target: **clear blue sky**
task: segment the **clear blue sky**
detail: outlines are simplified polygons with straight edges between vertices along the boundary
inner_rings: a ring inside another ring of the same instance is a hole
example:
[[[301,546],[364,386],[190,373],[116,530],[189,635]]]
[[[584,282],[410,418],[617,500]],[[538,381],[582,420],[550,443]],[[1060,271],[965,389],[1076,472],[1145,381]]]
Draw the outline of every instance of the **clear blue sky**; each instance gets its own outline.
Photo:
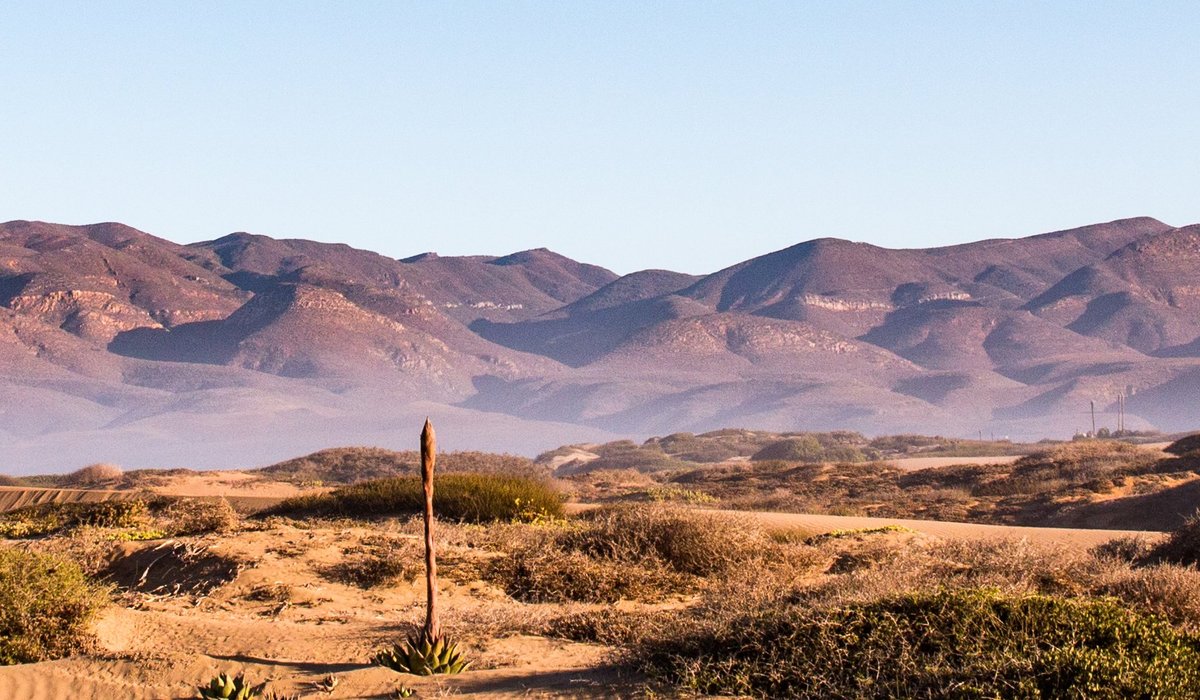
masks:
[[[1177,225],[1200,220],[1200,3],[1088,2],[723,2],[377,2],[5,2],[0,5],[0,220],[27,218],[72,223],[118,220],[183,243],[238,230],[349,243],[399,257],[431,249],[444,254],[498,253],[543,246],[624,272],[651,266],[703,273],[805,239],[830,235],[896,247],[936,245],[997,236],[1017,236],[1135,215],[1151,215]]]

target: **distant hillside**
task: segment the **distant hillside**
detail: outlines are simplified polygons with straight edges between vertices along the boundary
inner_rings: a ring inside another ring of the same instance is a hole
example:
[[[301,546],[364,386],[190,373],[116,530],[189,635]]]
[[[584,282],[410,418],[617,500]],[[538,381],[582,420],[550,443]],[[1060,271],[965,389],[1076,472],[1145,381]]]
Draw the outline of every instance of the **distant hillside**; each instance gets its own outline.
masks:
[[[185,246],[115,223],[73,226],[19,220],[0,227],[0,472],[23,474],[111,460],[129,467],[236,466],[351,442],[409,449],[414,425],[434,416],[452,450],[484,449],[529,454],[561,444],[712,430],[735,424],[773,433],[848,430],[874,435],[903,432],[1034,440],[1090,430],[1093,401],[1099,427],[1116,428],[1122,394],[1125,428],[1177,431],[1196,427],[1192,405],[1200,384],[1200,225],[1181,228],[1139,217],[1019,239],[990,240],[929,250],[893,250],[831,238],[805,241],[701,277],[653,269],[624,276],[541,249],[498,256],[445,257],[424,253],[400,260],[343,245],[236,233]]]

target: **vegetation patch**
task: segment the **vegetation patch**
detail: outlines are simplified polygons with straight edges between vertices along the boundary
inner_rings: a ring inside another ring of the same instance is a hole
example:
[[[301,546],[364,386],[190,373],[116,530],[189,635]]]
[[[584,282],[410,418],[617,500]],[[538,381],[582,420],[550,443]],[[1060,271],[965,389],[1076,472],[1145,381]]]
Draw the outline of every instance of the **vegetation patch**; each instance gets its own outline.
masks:
[[[439,477],[435,497],[435,509],[441,519],[476,523],[502,520],[533,521],[549,518],[561,518],[564,514],[561,495],[546,482],[536,479],[499,474],[448,474]],[[399,477],[366,482],[341,488],[325,494],[302,496],[288,499],[266,513],[274,515],[343,517],[375,517],[418,514],[424,508],[424,494],[419,478]]]
[[[1128,611],[1114,601],[1046,596],[1007,596],[987,589],[910,595],[832,608],[816,608],[803,604],[778,604],[716,627],[698,621],[672,626],[672,633],[642,642],[638,654],[645,670],[691,691],[760,697],[909,698],[1061,698],[1196,697],[1200,692],[1200,638],[1177,631],[1160,619]]]
[[[137,528],[145,526],[149,521],[149,512],[145,502],[138,500],[116,500],[103,502],[58,504],[53,503],[30,506],[0,514],[0,537],[19,539],[45,536],[82,527],[111,528]]]
[[[595,558],[629,562],[643,562],[649,559],[656,559],[677,572],[699,576],[706,576],[726,570],[760,555],[768,540],[764,533],[752,522],[725,514],[706,512],[655,504],[639,505],[622,504],[595,509],[580,516],[580,527],[565,531],[559,538],[559,547],[584,553]]]
[[[83,528],[123,530],[108,539],[129,540],[157,539],[168,536],[190,535],[230,531],[238,524],[238,517],[226,500],[160,497],[150,500],[135,499],[77,503],[51,503],[29,506],[0,514],[0,538],[23,539],[68,533]]]
[[[417,451],[395,451],[370,447],[342,447],[323,450],[263,468],[256,471],[276,480],[305,485],[334,484],[352,484],[393,477],[416,475],[419,471],[420,457]],[[546,473],[526,457],[470,451],[440,453],[438,460],[439,473],[451,472],[527,475]]]
[[[813,434],[786,439],[768,445],[751,456],[751,461],[764,461],[771,460],[794,461],[808,463],[839,462],[862,462],[868,460],[868,456],[859,448],[850,444],[840,444],[834,441],[827,441],[825,445]]]
[[[546,636],[580,642],[594,643],[617,647],[628,646],[640,640],[651,630],[658,628],[670,613],[652,612],[644,610],[623,610],[610,607],[596,609],[573,611],[550,619],[541,631]]]
[[[511,598],[528,603],[560,603],[564,602],[613,603],[622,600],[656,601],[669,594],[688,590],[693,583],[687,577],[653,562],[637,563],[600,559],[578,551],[566,551],[555,546],[543,547],[529,546],[493,561],[484,574],[487,579],[499,585]]]
[[[1171,532],[1167,540],[1150,552],[1149,558],[1181,565],[1195,566],[1200,565],[1200,510],[1190,516],[1177,528]]]
[[[818,544],[825,541],[880,534],[895,533],[916,533],[910,528],[898,525],[893,524],[878,527],[835,530],[816,535],[803,540],[808,544]]]
[[[106,601],[104,590],[90,581],[76,564],[55,556],[14,549],[0,549],[0,665],[34,662],[62,657],[87,648],[91,644],[87,629],[89,622]]]
[[[111,582],[123,591],[162,596],[190,595],[200,597],[233,580],[249,564],[214,552],[203,546],[175,541],[168,542],[131,551],[123,556],[117,556],[102,573],[102,578]]]

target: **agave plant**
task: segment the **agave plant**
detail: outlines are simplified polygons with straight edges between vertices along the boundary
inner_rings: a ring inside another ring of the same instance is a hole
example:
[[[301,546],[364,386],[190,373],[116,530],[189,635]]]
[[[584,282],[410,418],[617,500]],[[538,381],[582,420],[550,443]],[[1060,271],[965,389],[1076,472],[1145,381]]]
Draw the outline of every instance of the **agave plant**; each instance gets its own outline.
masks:
[[[377,653],[372,660],[377,664],[399,672],[417,675],[456,674],[468,670],[472,662],[466,660],[456,643],[445,637],[432,641],[416,636]]]
[[[377,653],[372,658],[373,662],[400,672],[418,675],[455,674],[465,671],[471,665],[464,658],[456,643],[441,634],[437,602],[437,570],[433,531],[433,518],[434,470],[436,459],[436,438],[431,422],[427,419],[420,437],[422,481],[425,499],[424,521],[427,607],[425,626],[418,635]]]
[[[243,675],[239,674],[234,678],[225,673],[221,673],[206,686],[199,686],[199,697],[205,700],[250,700],[254,698],[261,698],[266,683],[255,686],[247,685]]]

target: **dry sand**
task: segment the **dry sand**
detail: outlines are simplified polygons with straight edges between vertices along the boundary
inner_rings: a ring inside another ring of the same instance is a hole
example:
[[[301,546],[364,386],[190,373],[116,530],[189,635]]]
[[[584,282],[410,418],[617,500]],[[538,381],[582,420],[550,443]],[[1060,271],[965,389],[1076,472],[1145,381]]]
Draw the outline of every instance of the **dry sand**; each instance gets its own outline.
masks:
[[[414,580],[395,586],[365,590],[331,577],[329,568],[383,537],[400,546],[419,565],[419,539],[401,526],[300,528],[281,524],[228,536],[202,538],[212,551],[249,563],[233,581],[202,597],[137,595],[109,608],[95,624],[101,646],[94,654],[57,661],[0,668],[0,700],[28,700],[195,697],[195,687],[222,671],[245,672],[254,682],[270,681],[269,689],[281,693],[304,693],[304,697],[385,698],[402,685],[418,690],[418,697],[629,697],[634,679],[622,678],[609,662],[610,648],[530,636],[494,637],[534,614],[480,581],[455,583],[454,563],[479,554],[449,548],[442,553],[444,568],[442,594],[451,632],[467,637],[477,669],[457,677],[417,678],[367,664],[371,652],[406,633],[423,615],[423,587]],[[995,526],[963,523],[782,513],[712,511],[760,520],[766,527],[812,533],[899,525],[936,537],[976,539],[1018,537],[1037,542],[1089,547],[1130,531]],[[265,482],[244,473],[216,472],[183,477],[155,486],[154,491],[166,494],[272,501],[298,493],[295,485]],[[2,489],[0,499],[86,500],[122,497],[122,492],[51,489]],[[318,693],[310,685],[332,674],[339,681],[332,694]],[[130,550],[155,546],[159,543],[129,543]]]
[[[914,471],[931,468],[959,465],[1011,464],[1020,459],[1022,455],[1000,455],[996,456],[960,457],[913,457],[885,460],[898,468],[908,471]]]
[[[222,672],[243,672],[254,682],[270,681],[269,690],[280,693],[304,693],[305,697],[356,698],[388,697],[403,684],[418,691],[418,697],[607,697],[623,681],[606,662],[607,648],[526,635],[489,640],[488,628],[501,630],[518,615],[529,615],[499,592],[478,582],[463,585],[453,582],[454,547],[448,548],[441,592],[449,632],[467,636],[477,669],[456,677],[418,678],[368,664],[371,653],[407,633],[424,615],[424,586],[415,579],[398,585],[365,590],[330,576],[329,567],[346,559],[347,553],[382,536],[402,544],[411,539],[413,546],[404,556],[418,566],[417,536],[385,527],[304,530],[282,524],[266,530],[203,538],[212,551],[252,563],[231,582],[202,597],[138,595],[108,608],[95,625],[101,648],[92,655],[0,668],[0,700],[30,700],[195,697],[195,686]],[[333,694],[313,693],[311,685],[332,674],[339,680]],[[157,547],[161,543],[130,543],[129,550]]]
[[[49,503],[65,503],[98,502],[129,498],[133,497],[134,493],[127,491],[15,487],[0,486],[0,512],[17,509],[28,506]]]

